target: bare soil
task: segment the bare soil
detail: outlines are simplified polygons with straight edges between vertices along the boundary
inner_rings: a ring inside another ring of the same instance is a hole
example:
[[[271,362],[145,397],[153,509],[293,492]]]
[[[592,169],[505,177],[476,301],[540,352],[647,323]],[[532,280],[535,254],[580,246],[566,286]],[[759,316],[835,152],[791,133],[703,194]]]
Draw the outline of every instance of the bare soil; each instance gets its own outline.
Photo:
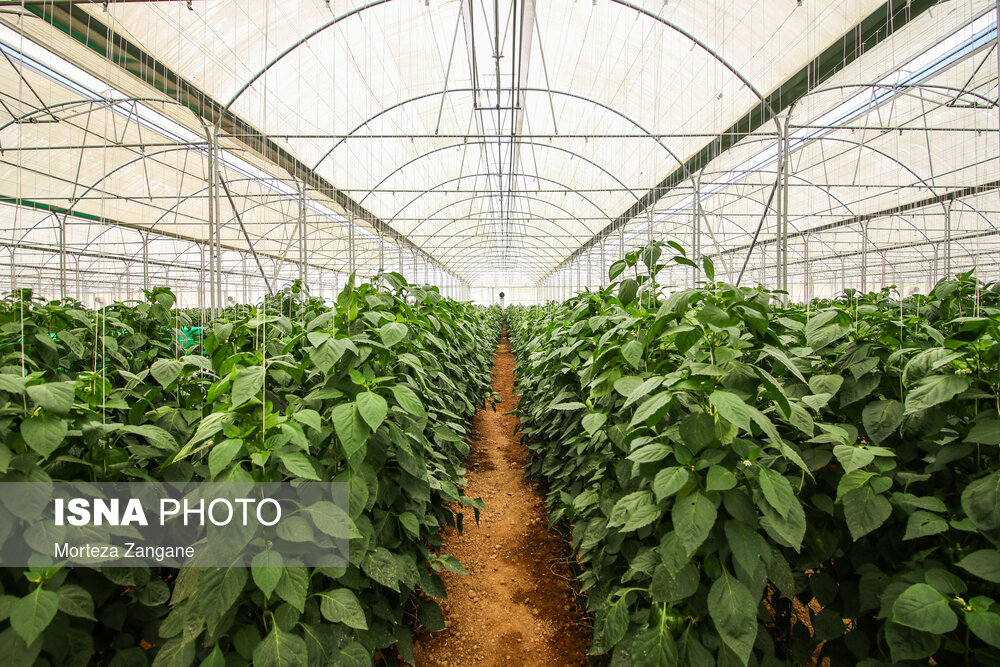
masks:
[[[468,495],[483,498],[486,505],[478,526],[467,516],[462,534],[446,529],[442,551],[457,557],[469,571],[467,575],[444,573],[449,599],[442,604],[447,629],[439,633],[418,632],[415,643],[416,667],[512,666],[567,667],[590,664],[585,655],[590,642],[589,620],[577,604],[566,549],[558,536],[547,531],[547,512],[541,487],[523,476],[530,455],[515,432],[516,416],[503,414],[514,409],[518,400],[514,390],[514,360],[505,334],[494,358],[493,390],[503,398],[497,409],[481,408],[474,417],[467,465]]]

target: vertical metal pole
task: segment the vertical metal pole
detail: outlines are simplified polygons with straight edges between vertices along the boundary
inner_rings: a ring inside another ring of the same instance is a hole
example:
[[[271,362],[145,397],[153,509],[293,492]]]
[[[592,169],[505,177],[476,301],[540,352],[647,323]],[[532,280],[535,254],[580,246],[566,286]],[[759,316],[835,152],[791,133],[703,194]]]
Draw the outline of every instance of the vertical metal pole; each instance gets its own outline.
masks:
[[[600,274],[599,285],[603,290],[605,278],[607,274],[606,253],[606,238],[602,238],[600,248],[600,263],[599,270]]]
[[[213,132],[212,147],[214,153],[213,168],[212,200],[214,204],[216,269],[215,273],[217,294],[216,305],[219,314],[224,307],[222,273],[223,273],[221,243],[221,203],[218,190],[221,172],[219,165],[220,146],[218,140],[218,130]]]
[[[67,285],[66,246],[66,235],[67,215],[63,214],[59,228],[59,244],[60,248],[59,265],[59,272],[60,298],[66,298],[68,289]],[[60,216],[56,216],[57,221]]]
[[[880,289],[884,289],[886,286],[886,255],[885,251],[880,252],[881,262],[881,285]]]
[[[204,244],[199,243],[198,245],[200,258],[200,270],[198,276],[198,309],[203,313],[205,306],[204,300],[205,274],[205,251]]]
[[[867,293],[867,271],[868,249],[868,222],[866,219],[862,224],[862,232],[863,236],[862,241],[862,251],[861,282],[861,293]]]
[[[692,258],[697,264],[700,258],[699,238],[700,222],[699,210],[700,186],[701,172],[697,178],[692,178],[693,189],[691,230],[692,236]],[[692,287],[697,283],[698,275],[698,268],[692,266],[691,270],[692,278]]]
[[[946,208],[945,229],[945,262],[944,279],[952,279],[952,201],[949,201]]]
[[[214,194],[215,169],[214,162],[215,157],[214,148],[214,134],[210,128],[206,127],[206,137],[208,141],[208,182],[207,195],[208,217],[209,265],[210,303],[210,315],[213,320],[216,316],[215,262],[215,227],[217,223],[215,219]]]
[[[813,291],[811,265],[809,257],[810,245],[810,236],[808,233],[803,236],[803,278],[804,282],[803,289],[803,298],[808,304],[812,299]]]
[[[783,157],[784,165],[782,169],[782,195],[783,199],[782,212],[782,230],[781,251],[782,255],[781,264],[782,275],[781,280],[783,290],[788,291],[788,234],[789,200],[790,147],[789,134],[790,114],[785,116],[783,131]],[[787,301],[788,295],[783,298]]]
[[[306,221],[305,186],[303,181],[300,185],[298,228],[298,255],[299,281],[304,290],[306,287],[306,270],[305,266],[306,256],[306,235],[305,231]]]
[[[143,289],[148,291],[150,288],[149,263],[149,231],[145,231],[142,235],[143,239]],[[77,271],[79,274],[79,262],[77,262]]]
[[[355,273],[356,269],[356,258],[355,235],[355,219],[353,213],[349,216],[349,273]]]
[[[784,159],[784,136],[783,127],[779,119],[779,130],[777,138],[777,159],[776,168],[777,188],[775,206],[776,215],[775,224],[775,289],[782,289],[781,278],[782,212],[783,198],[782,194]],[[766,250],[762,254],[766,265]]]

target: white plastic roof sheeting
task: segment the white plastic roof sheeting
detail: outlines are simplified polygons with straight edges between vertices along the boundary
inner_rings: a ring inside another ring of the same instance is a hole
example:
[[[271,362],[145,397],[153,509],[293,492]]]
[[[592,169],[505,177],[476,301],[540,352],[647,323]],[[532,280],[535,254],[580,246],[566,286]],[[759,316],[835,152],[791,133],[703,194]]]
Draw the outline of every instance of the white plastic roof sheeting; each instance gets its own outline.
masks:
[[[225,294],[248,300],[298,277],[331,294],[352,269],[369,276],[382,267],[445,286],[456,296],[470,296],[469,287],[522,287],[519,300],[542,299],[601,282],[610,261],[653,238],[676,240],[735,278],[746,261],[746,280],[787,287],[797,297],[889,283],[923,288],[950,273],[978,266],[986,278],[996,278],[998,149],[996,6],[992,0],[917,2],[854,0],[827,3],[755,0],[416,0],[249,2],[248,1],[55,3],[0,13],[0,197],[0,277],[80,297],[97,292],[102,275],[127,275],[126,287],[174,282],[203,303],[206,274],[217,266]],[[683,166],[780,87],[802,79],[811,89],[788,110],[789,99],[767,98],[779,114],[693,172]],[[820,81],[821,55],[854,33],[859,39],[887,3],[892,19],[862,53],[844,53],[838,72]],[[777,176],[779,127],[788,122],[788,186],[778,191],[788,216],[787,258],[781,257],[776,214],[765,207]],[[220,183],[212,183],[207,136],[222,110],[230,115],[218,134]],[[109,57],[98,38],[106,25],[123,47]],[[645,206],[648,191],[676,173],[682,176]],[[693,276],[677,269],[665,282],[684,285]],[[218,220],[217,248],[212,245],[213,215]]]

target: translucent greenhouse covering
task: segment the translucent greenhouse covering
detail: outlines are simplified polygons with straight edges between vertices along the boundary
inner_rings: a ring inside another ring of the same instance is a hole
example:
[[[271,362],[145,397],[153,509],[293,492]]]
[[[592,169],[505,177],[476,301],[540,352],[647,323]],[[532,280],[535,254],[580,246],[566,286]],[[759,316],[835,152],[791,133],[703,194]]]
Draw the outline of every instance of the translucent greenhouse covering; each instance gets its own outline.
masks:
[[[364,277],[391,270],[460,298],[531,304],[606,283],[610,262],[654,239],[679,243],[691,257],[711,257],[722,280],[787,289],[795,299],[894,285],[902,292],[927,291],[939,278],[974,269],[983,280],[997,279],[1000,245],[996,227],[1000,205],[997,15],[996,0],[699,0],[394,0],[346,1],[0,2],[0,273],[7,284],[90,301],[137,297],[143,288],[168,284],[186,305],[206,307],[254,299],[301,279],[315,295],[333,296],[352,272]],[[663,273],[664,290],[689,284],[699,277],[680,264]]]

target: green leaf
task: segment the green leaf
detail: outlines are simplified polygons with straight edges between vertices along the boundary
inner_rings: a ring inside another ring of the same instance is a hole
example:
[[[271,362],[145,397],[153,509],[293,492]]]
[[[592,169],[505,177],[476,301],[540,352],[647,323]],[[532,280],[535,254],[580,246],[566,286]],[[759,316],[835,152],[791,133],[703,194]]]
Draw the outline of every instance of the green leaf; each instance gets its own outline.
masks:
[[[623,358],[635,369],[639,369],[643,356],[643,352],[644,352],[642,344],[635,340],[630,340],[623,345],[621,351]]]
[[[235,377],[232,383],[231,402],[231,406],[234,408],[241,406],[250,400],[261,395],[264,384],[264,369],[260,367],[243,368]]]
[[[418,603],[418,620],[421,626],[433,632],[437,632],[445,630],[447,626],[444,619],[442,611],[438,603],[432,600],[420,600]]]
[[[819,313],[812,317],[806,325],[805,332],[807,344],[814,350],[820,350],[847,334],[849,330],[845,320],[849,321],[848,315],[843,311],[836,309],[830,309]]]
[[[38,586],[32,591],[12,604],[10,611],[10,624],[14,631],[29,645],[46,629],[56,615],[59,605],[59,598],[57,594]]]
[[[723,491],[731,489],[735,487],[737,483],[736,477],[733,472],[721,466],[715,465],[710,467],[706,476],[706,491]]]
[[[320,607],[323,617],[328,621],[336,623],[343,623],[352,628],[360,630],[367,630],[368,626],[365,614],[361,605],[354,593],[346,588],[339,588],[317,594],[321,599]]]
[[[891,400],[880,400],[869,403],[862,412],[862,420],[866,431],[870,439],[875,443],[883,443],[889,437],[898,430],[904,416],[904,407],[899,401]]]
[[[761,468],[759,473],[758,480],[763,495],[768,504],[772,507],[783,517],[787,516],[794,504],[798,502],[791,485],[787,478],[779,473],[768,468]]]
[[[322,431],[322,424],[321,417],[317,411],[310,409],[301,409],[294,413],[292,416],[296,421],[311,428],[316,431]]]
[[[917,630],[935,634],[943,634],[956,629],[958,618],[949,606],[948,600],[930,585],[922,583],[912,585],[900,594],[894,603],[892,609],[891,620],[896,623]]]
[[[613,528],[626,525],[625,524],[636,511],[643,507],[657,508],[652,499],[652,494],[648,491],[638,491],[626,495],[620,498],[615,504],[612,509],[608,519],[608,527]]]
[[[697,411],[689,414],[679,423],[678,431],[681,439],[685,446],[694,453],[701,451],[716,439],[716,426],[715,419],[712,415],[702,411]]]
[[[36,417],[30,417],[23,420],[21,426],[21,434],[28,446],[43,457],[47,457],[58,448],[68,433],[68,427],[64,419],[50,415],[41,415]]]
[[[26,390],[29,396],[35,403],[50,412],[61,415],[68,413],[72,406],[75,396],[75,382],[65,381],[67,382],[51,382],[43,384],[28,386]]]
[[[388,406],[386,400],[379,395],[371,391],[365,391],[357,395],[357,407],[361,416],[368,425],[372,432],[376,432],[386,417],[388,410]]]
[[[627,631],[629,622],[629,614],[627,600],[628,594],[627,592],[614,602],[599,609],[597,613],[594,629],[594,638],[590,653],[597,654],[606,652],[622,641]]]
[[[915,539],[943,532],[948,529],[948,523],[943,519],[937,515],[923,510],[916,510],[908,518],[906,530],[903,540]]]
[[[891,505],[885,497],[875,491],[869,483],[863,486],[849,491],[844,494],[842,500],[845,518],[852,537],[855,541],[881,526],[892,513]]]
[[[288,470],[294,477],[317,481],[321,480],[310,460],[303,453],[295,451],[291,452],[283,451],[278,451],[277,456]]]
[[[265,595],[265,599],[269,598],[283,575],[283,559],[280,553],[267,549],[256,554],[251,563],[251,575],[254,582]]]
[[[396,401],[405,411],[414,416],[420,418],[425,418],[427,414],[422,402],[416,393],[411,389],[404,385],[394,385],[390,389]]]
[[[677,647],[666,621],[666,616],[659,607],[654,607],[651,614],[652,621],[649,628],[638,635],[632,643],[632,667],[676,667],[678,663],[678,652]]]
[[[226,568],[214,567],[202,571],[197,584],[197,594],[198,604],[210,632],[213,632],[218,624],[239,598],[248,579],[247,569],[243,567],[230,567]]]
[[[684,487],[689,478],[689,474],[688,470],[680,466],[661,469],[655,476],[652,484],[652,488],[658,502],[671,496]]]
[[[624,260],[619,260],[612,263],[609,269],[609,280],[612,281],[616,278],[623,272],[627,269],[628,265]]]
[[[287,602],[300,612],[304,612],[309,582],[309,573],[307,568],[301,567],[285,567],[280,580],[275,588],[275,592],[279,597]]]
[[[623,306],[627,306],[634,301],[638,290],[638,283],[633,279],[629,278],[622,281],[619,287],[618,296],[619,301]]]
[[[605,413],[589,413],[583,417],[582,424],[588,435],[593,436],[603,425],[609,416]]]
[[[885,637],[893,662],[899,663],[905,660],[923,660],[935,654],[940,646],[941,640],[940,635],[917,631],[902,625],[890,621],[885,623]]]
[[[627,399],[622,407],[625,408],[640,400],[642,398],[661,385],[663,380],[662,376],[654,376],[643,381],[631,391],[627,395]]]
[[[165,388],[174,383],[179,377],[183,370],[184,366],[183,362],[172,359],[159,359],[153,363],[150,369],[150,373],[157,382]]]
[[[226,667],[226,659],[218,644],[216,644],[210,654],[200,663],[199,667]]]
[[[210,474],[213,478],[217,477],[233,460],[244,444],[243,439],[226,439],[215,445],[210,450],[208,456],[208,463]]]
[[[704,271],[709,281],[715,281],[715,271],[714,264],[711,259],[707,256],[703,256],[702,260],[703,264]]]
[[[398,567],[392,553],[383,547],[378,547],[372,551],[368,553],[362,561],[362,570],[373,580],[395,591],[399,591],[399,576]]]
[[[331,413],[337,435],[344,448],[345,455],[350,458],[365,445],[370,432],[366,423],[361,417],[354,403],[343,403],[336,406]]]
[[[974,424],[965,439],[965,442],[969,443],[991,445],[996,445],[1000,444],[1000,420],[996,419],[985,419]]]
[[[662,419],[673,398],[673,393],[666,390],[657,393],[642,403],[636,411],[630,423],[630,428],[643,423],[649,423],[649,425],[654,425]]]
[[[718,411],[721,416],[731,423],[746,431],[750,431],[751,412],[745,402],[735,394],[724,390],[715,390],[709,397],[709,401]]]
[[[862,447],[857,447],[850,445],[836,445],[833,449],[833,453],[843,467],[845,473],[849,473],[855,470],[862,468],[872,462],[875,458],[875,454]]]
[[[195,643],[186,637],[176,637],[164,643],[158,650],[152,667],[190,667],[196,656],[196,648]],[[138,651],[142,651],[138,647],[134,647]]]
[[[994,549],[982,549],[965,556],[956,564],[976,576],[994,583],[1000,583],[1000,552]]]
[[[966,514],[976,527],[989,539],[996,545],[1000,542],[1000,472],[995,472],[970,483],[962,493],[961,504]]]
[[[275,624],[270,632],[253,651],[253,667],[298,667],[309,663],[307,648],[304,640],[299,636],[283,631]]]
[[[688,556],[693,555],[706,538],[715,524],[717,513],[715,505],[706,497],[698,491],[682,498],[676,500],[672,509],[672,518],[674,529]]]
[[[403,340],[408,334],[408,329],[406,325],[398,322],[390,322],[377,329],[384,345],[391,347]]]
[[[966,613],[965,620],[971,632],[988,644],[996,648],[1000,648],[1000,614],[989,611],[979,610],[974,610]]]
[[[58,610],[71,616],[97,621],[94,615],[94,602],[92,597],[88,591],[79,585],[64,583],[55,591],[58,597]]]
[[[748,663],[758,628],[756,617],[756,611],[758,604],[746,586],[723,570],[722,575],[713,583],[708,595],[708,611],[718,633],[728,647],[737,655],[744,665]]]
[[[971,380],[967,377],[952,375],[936,375],[923,378],[907,395],[905,401],[905,414],[909,415],[934,406],[949,400],[967,389]]]

